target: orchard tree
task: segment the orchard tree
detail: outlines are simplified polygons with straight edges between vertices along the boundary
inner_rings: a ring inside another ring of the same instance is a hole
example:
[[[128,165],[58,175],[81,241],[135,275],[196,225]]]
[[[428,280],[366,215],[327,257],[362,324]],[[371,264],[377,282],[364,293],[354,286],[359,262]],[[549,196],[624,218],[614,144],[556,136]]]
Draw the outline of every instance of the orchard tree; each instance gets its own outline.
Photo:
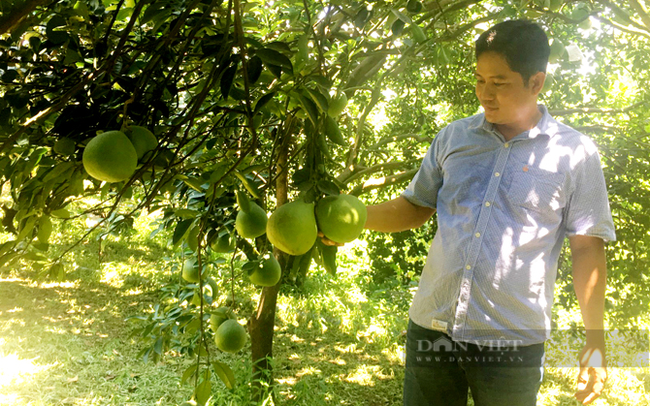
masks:
[[[265,383],[272,384],[272,349],[276,302],[280,285],[304,277],[315,262],[336,275],[336,248],[325,246],[317,239],[294,252],[275,233],[267,233],[266,214],[296,201],[313,206],[339,195],[365,195],[367,203],[397,193],[414,174],[433,135],[448,122],[479,112],[474,93],[473,40],[493,23],[512,18],[532,18],[546,29],[552,42],[552,55],[543,98],[553,114],[594,137],[601,147],[619,240],[610,248],[613,294],[608,305],[615,326],[634,326],[649,304],[643,294],[650,286],[642,271],[648,267],[648,154],[650,124],[647,117],[650,20],[645,3],[634,0],[622,6],[606,1],[399,1],[349,2],[206,0],[5,0],[0,7],[0,175],[10,199],[3,208],[2,225],[12,238],[0,245],[0,260],[7,269],[27,261],[44,276],[64,277],[66,268],[64,257],[78,241],[56,256],[47,254],[52,222],[65,222],[88,213],[70,210],[76,201],[99,196],[101,203],[87,211],[103,218],[84,238],[101,226],[113,233],[128,230],[142,210],[162,210],[164,228],[173,230],[171,240],[183,259],[174,284],[165,292],[176,301],[145,318],[137,333],[150,342],[141,355],[156,359],[172,348],[197,360],[182,376],[195,386],[194,400],[204,405],[212,394],[211,375],[216,374],[230,389],[236,382],[230,367],[210,356],[212,337],[221,351],[236,352],[250,339],[255,401],[265,397]],[[248,315],[247,334],[235,320],[238,307],[234,293],[227,303],[218,303],[217,295],[246,279],[262,288],[257,308]],[[425,256],[427,248],[416,231],[402,237],[409,243],[391,247],[385,235],[370,234],[373,261],[379,265],[398,250],[416,248],[412,255]],[[277,231],[288,223],[276,220],[270,228]],[[565,306],[574,304],[567,294],[559,296]]]

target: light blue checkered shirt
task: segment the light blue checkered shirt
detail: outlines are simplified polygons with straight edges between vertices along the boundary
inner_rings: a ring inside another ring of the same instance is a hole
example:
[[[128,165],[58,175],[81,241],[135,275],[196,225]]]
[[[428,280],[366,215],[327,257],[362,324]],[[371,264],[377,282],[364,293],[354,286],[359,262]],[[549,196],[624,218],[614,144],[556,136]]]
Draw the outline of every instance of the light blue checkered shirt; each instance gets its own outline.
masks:
[[[437,209],[438,229],[431,246],[409,314],[412,321],[423,327],[446,332],[453,340],[469,342],[494,339],[517,340],[521,346],[542,342],[550,336],[552,304],[559,257],[565,236],[582,235],[595,236],[611,242],[616,239],[607,196],[607,191],[596,145],[586,136],[552,118],[545,107],[540,105],[543,116],[535,128],[518,135],[508,142],[480,114],[451,123],[435,137],[417,173],[402,195],[414,204]]]

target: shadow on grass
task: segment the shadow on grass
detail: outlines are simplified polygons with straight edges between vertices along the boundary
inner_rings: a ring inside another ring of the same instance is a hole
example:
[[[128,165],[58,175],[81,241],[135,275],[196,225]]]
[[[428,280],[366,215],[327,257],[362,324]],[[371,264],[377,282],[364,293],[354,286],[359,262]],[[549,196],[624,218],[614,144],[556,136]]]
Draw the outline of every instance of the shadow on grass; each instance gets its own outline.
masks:
[[[153,405],[157,399],[166,400],[164,404],[175,404],[178,394],[187,394],[177,386],[177,366],[164,367],[143,363],[136,356],[139,346],[128,338],[130,326],[124,321],[128,316],[139,314],[156,300],[153,294],[148,293],[130,294],[106,284],[46,283],[39,285],[19,279],[0,280],[0,363],[4,367],[0,374],[0,404],[78,404],[91,398],[104,399],[110,404],[124,404],[130,398],[149,399]]]

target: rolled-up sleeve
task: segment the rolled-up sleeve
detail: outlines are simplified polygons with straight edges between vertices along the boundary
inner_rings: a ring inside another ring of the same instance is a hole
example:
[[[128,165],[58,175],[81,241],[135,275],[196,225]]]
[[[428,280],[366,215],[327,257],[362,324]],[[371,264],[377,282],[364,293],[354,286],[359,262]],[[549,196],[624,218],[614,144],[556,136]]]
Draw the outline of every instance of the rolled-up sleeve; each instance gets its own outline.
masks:
[[[608,200],[607,189],[601,165],[599,154],[596,152],[588,156],[576,169],[574,187],[570,197],[566,214],[566,237],[580,235],[598,237],[606,241],[616,241],[615,229]]]
[[[436,209],[437,198],[439,189],[442,184],[443,178],[440,166],[438,160],[438,152],[441,132],[435,137],[426,154],[417,173],[406,188],[401,195],[410,202],[416,205]]]

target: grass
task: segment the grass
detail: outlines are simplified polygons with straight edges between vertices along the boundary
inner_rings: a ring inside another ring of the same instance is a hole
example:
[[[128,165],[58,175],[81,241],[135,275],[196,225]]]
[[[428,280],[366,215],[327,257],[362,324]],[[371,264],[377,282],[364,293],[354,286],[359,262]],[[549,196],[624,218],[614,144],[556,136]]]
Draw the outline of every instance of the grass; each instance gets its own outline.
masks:
[[[148,314],[159,299],[159,286],[173,278],[174,256],[167,245],[165,232],[148,240],[154,215],[136,221],[137,232],[130,240],[109,237],[104,244],[100,262],[98,241],[94,239],[77,247],[67,256],[68,276],[64,282],[32,282],[28,266],[3,271],[0,281],[0,405],[181,405],[192,395],[192,386],[180,384],[180,375],[194,360],[171,351],[158,363],[145,363],[136,356],[144,344],[136,337],[128,337],[136,324],[124,322],[130,316]],[[276,404],[296,406],[347,405],[354,406],[400,406],[404,370],[401,354],[408,319],[407,312],[415,290],[393,285],[373,286],[369,272],[370,266],[363,244],[341,250],[339,274],[334,278],[317,268],[311,271],[301,290],[284,285],[278,300],[274,346],[274,367]],[[594,405],[650,404],[650,369],[611,368],[607,391]],[[246,405],[250,388],[250,356],[248,347],[234,355],[212,351],[213,356],[233,368],[239,385],[232,391],[213,377],[213,405]],[[547,367],[538,405],[576,405],[573,396],[576,368]],[[240,322],[244,322],[255,308],[261,290],[247,283],[238,283],[235,287]],[[53,239],[51,253],[60,251],[85,229],[84,221],[67,223]],[[547,345],[548,356],[561,357],[566,347]],[[223,301],[230,293],[230,286],[223,286]],[[560,316],[567,319],[577,316],[568,314]]]

